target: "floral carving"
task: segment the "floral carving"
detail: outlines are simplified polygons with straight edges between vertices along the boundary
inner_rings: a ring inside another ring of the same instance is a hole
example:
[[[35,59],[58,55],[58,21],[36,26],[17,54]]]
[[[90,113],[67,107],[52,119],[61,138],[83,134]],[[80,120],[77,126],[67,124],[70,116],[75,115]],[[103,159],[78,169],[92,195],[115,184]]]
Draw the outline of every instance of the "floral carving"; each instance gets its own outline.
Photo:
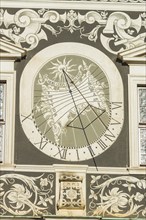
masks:
[[[54,202],[53,185],[54,180],[54,176],[53,174],[49,174],[49,175],[44,174],[38,177],[31,177],[18,174],[6,174],[1,176],[0,181],[0,214],[3,215],[31,215],[35,216],[44,215],[42,214],[50,215],[50,208],[53,204]],[[43,176],[45,175],[45,179]]]
[[[62,175],[60,179],[60,192],[58,204],[58,208],[61,209],[80,210],[84,209],[85,205],[83,195],[83,188],[82,177],[77,175],[72,175],[72,174],[70,175]]]
[[[111,178],[111,177],[107,175],[100,176],[95,176],[91,175],[89,201],[90,199],[89,208],[89,215],[98,216],[98,215],[118,217],[122,217],[135,216],[133,217],[145,216],[146,212],[145,206],[146,194],[143,194],[146,188],[146,179],[139,179],[135,177],[131,176],[123,176]]]
[[[143,31],[146,27],[146,14],[141,12],[136,19],[132,19],[127,13],[121,12],[115,12],[111,13],[103,11],[89,11],[84,14],[71,10],[67,12],[66,11],[61,14],[54,10],[40,9],[37,11],[30,9],[23,9],[19,10],[14,14],[9,14],[7,10],[1,9],[0,14],[0,24],[2,27],[0,31],[2,38],[6,40],[11,41],[20,46],[25,47],[29,50],[36,48],[42,39],[49,41],[49,34],[53,35],[57,37],[61,32],[66,31],[70,32],[72,34],[76,31],[78,31],[80,35],[80,38],[88,38],[88,40],[97,43],[97,40],[100,40],[102,44],[109,52],[114,53],[140,45],[144,43],[146,37],[146,33]],[[86,31],[86,24],[91,26],[90,31]],[[125,0],[116,0],[118,1],[125,2]],[[144,2],[141,0],[139,0],[139,2]],[[115,0],[109,0],[114,2]],[[128,0],[131,2],[133,0]]]

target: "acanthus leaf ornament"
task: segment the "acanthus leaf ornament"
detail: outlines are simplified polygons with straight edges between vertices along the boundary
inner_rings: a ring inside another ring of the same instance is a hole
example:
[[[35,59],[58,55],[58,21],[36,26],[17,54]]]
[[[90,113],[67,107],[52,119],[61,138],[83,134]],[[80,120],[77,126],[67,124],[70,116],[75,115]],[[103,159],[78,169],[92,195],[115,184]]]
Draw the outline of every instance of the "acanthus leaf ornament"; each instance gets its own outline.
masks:
[[[144,192],[142,191],[146,189],[146,180],[144,176],[141,180],[137,177],[124,175],[124,176],[97,175],[93,175],[89,178],[91,179],[90,184],[90,190],[89,199],[90,201],[89,206],[89,210],[88,214],[90,215],[97,216],[101,215],[104,216],[109,215],[113,217],[118,217],[116,216],[123,218],[131,216],[137,218],[141,215],[143,217],[144,217],[146,212],[145,205],[145,199],[146,195],[142,193]],[[134,188],[135,192],[133,190]]]
[[[46,215],[51,215],[51,211],[50,213],[51,208],[54,203],[54,178],[55,178],[54,174],[43,174],[39,176],[34,177],[16,173],[14,174],[7,174],[1,175],[0,182],[0,212],[1,216],[9,215],[20,216],[31,215],[35,216]]]

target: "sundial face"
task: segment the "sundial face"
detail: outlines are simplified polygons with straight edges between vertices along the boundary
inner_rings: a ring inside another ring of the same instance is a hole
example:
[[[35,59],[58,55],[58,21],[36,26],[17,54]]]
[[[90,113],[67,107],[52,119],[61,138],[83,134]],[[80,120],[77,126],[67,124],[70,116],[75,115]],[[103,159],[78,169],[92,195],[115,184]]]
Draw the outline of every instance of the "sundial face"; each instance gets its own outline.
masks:
[[[38,53],[38,57],[45,55],[45,59],[38,66],[37,70],[32,70],[32,87],[29,87],[27,91],[30,90],[31,96],[31,100],[28,96],[29,101],[26,99],[30,108],[26,109],[21,103],[21,118],[22,126],[31,143],[41,151],[49,156],[62,160],[73,161],[87,160],[102,153],[112,145],[118,137],[122,127],[123,121],[123,106],[122,81],[118,71],[112,62],[101,52],[91,47],[76,43],[62,43],[57,45],[58,50],[55,50],[55,45]],[[27,71],[35,65],[36,58],[34,58],[26,68],[23,74],[21,83],[27,83],[28,77]],[[105,60],[106,57],[108,65],[103,65]],[[79,48],[77,53],[77,51],[75,47]],[[109,69],[111,65],[112,70]],[[120,87],[122,91],[119,90]]]
[[[33,115],[36,126],[40,133],[44,135],[49,142],[65,148],[76,148],[76,149],[90,145],[99,139],[105,132],[110,122],[111,110],[109,92],[109,85],[106,76],[100,67],[92,61],[82,56],[70,55],[64,55],[66,56],[61,56],[48,61],[40,70],[35,80],[34,87]],[[64,71],[66,72],[66,76],[64,75]]]

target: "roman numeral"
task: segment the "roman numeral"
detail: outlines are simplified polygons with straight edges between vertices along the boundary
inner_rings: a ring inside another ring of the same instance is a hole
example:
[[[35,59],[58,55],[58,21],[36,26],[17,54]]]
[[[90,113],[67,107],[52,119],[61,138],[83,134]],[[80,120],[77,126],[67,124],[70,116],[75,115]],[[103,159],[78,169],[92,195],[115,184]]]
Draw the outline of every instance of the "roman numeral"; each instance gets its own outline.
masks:
[[[105,132],[104,136],[111,141],[113,141],[114,138],[115,140],[115,135],[109,130],[107,130],[106,134]],[[109,132],[109,134],[107,133],[108,132]]]
[[[89,144],[88,148],[90,153],[92,157],[96,155],[95,154],[91,146]]]
[[[79,153],[77,149],[76,148],[77,158],[79,161]]]
[[[106,150],[108,146],[101,140],[100,140],[96,143],[98,143],[100,147],[104,150]]]
[[[113,118],[111,118],[111,125],[117,125],[121,124],[119,121]]]
[[[23,117],[22,122],[22,123],[27,119],[32,120],[32,113],[30,113],[30,114],[26,116],[22,115],[20,116]]]
[[[119,108],[123,107],[122,106],[122,102],[112,102],[112,110]]]
[[[43,150],[46,145],[47,145],[48,141],[45,141],[47,140],[42,137],[40,142],[36,143],[33,144],[38,145],[39,145],[39,149],[42,150]]]
[[[65,148],[60,149],[58,146],[58,153],[54,155],[54,157],[59,154],[60,155],[60,159],[66,159],[67,154],[67,150],[69,149]]]

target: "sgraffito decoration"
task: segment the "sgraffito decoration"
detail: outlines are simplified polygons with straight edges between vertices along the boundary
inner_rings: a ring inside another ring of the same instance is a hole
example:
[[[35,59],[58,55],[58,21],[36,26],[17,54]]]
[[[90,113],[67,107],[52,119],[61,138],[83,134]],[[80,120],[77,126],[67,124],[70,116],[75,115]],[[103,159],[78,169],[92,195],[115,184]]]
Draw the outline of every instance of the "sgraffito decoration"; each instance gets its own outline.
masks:
[[[32,177],[19,174],[6,174],[1,176],[0,181],[0,214],[1,216],[6,215],[11,215],[20,216],[24,215],[35,216],[49,215],[53,214],[50,211],[51,209],[54,205],[54,196],[55,198],[53,187],[54,189],[54,174],[43,174],[40,176],[36,177]]]
[[[57,39],[57,36],[63,32],[70,33],[78,32],[81,39],[87,38],[90,41],[94,42],[96,47],[98,47],[99,40],[104,48],[110,52],[116,54],[120,51],[125,49],[129,49],[144,43],[146,36],[146,13],[144,12],[139,13],[136,18],[132,18],[128,13],[122,12],[116,11],[118,12],[98,11],[90,11],[81,13],[74,10],[65,11],[61,13],[54,10],[40,9],[36,11],[31,9],[20,9],[14,14],[10,14],[6,9],[1,9],[0,14],[0,26],[1,24],[0,34],[2,34],[2,39],[13,42],[17,45],[27,49],[32,50],[37,47],[39,43],[42,39],[48,41],[53,34]],[[121,2],[124,0],[120,0]]]
[[[90,194],[89,194],[87,199],[89,199],[89,210],[88,215],[98,216],[102,215],[103,216],[120,217],[124,218],[125,217],[145,217],[146,215],[146,192],[146,178],[140,179],[137,178],[133,176],[128,176],[112,177],[108,175],[91,175],[90,180]]]

